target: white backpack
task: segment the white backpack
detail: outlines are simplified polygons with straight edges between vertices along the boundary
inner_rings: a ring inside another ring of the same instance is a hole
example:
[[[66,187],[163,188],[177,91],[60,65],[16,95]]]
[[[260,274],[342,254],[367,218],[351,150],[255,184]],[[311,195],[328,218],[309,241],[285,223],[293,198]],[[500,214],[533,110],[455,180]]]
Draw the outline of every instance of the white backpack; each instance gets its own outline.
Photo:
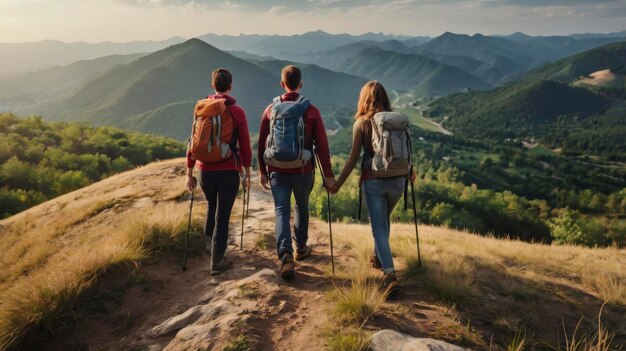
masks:
[[[403,114],[395,112],[380,112],[375,114],[371,120],[372,126],[372,144],[374,153],[371,163],[371,167],[375,178],[382,178],[402,176],[408,176],[411,166],[411,154],[412,156],[409,124],[409,118]]]

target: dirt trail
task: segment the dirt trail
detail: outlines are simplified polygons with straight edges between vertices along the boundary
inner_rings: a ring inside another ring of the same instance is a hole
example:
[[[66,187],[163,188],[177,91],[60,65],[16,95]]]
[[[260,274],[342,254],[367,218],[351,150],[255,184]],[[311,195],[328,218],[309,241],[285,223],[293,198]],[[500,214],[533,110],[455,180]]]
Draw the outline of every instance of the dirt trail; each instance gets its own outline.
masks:
[[[181,271],[182,253],[178,251],[160,255],[142,262],[137,268],[110,270],[79,305],[77,323],[45,342],[43,350],[158,350],[221,349],[239,335],[245,334],[253,344],[253,350],[321,350],[327,348],[324,333],[337,326],[332,313],[334,302],[325,296],[333,284],[346,282],[330,278],[330,256],[327,224],[311,217],[309,240],[314,255],[296,264],[297,270],[296,279],[287,283],[276,277],[278,266],[274,235],[274,210],[270,192],[262,190],[254,179],[248,217],[245,223],[243,250],[239,249],[242,206],[241,195],[235,203],[231,219],[227,256],[235,263],[229,270],[216,277],[209,276],[209,256],[204,252],[202,238],[196,236],[192,241],[187,272]],[[47,216],[54,216],[61,201],[71,203],[77,198],[110,200],[107,196],[118,199],[114,207],[98,213],[83,222],[89,230],[110,231],[123,229],[124,221],[132,221],[137,212],[162,204],[175,205],[177,211],[187,211],[189,195],[181,201],[180,196],[184,181],[183,159],[160,162],[120,175],[35,208],[30,212],[43,214],[37,221],[45,221]],[[382,314],[364,327],[371,331],[390,328],[415,336],[439,336],[451,341],[458,340],[458,323],[419,285],[416,289],[407,289],[404,295],[385,306]],[[232,308],[222,313],[207,315],[188,321],[163,334],[151,335],[151,331],[174,319],[184,317],[196,310],[225,302]],[[241,287],[240,282],[263,271],[272,273],[268,283],[262,280],[258,294],[253,290],[250,298],[232,293]],[[335,261],[338,274],[353,261],[348,248],[335,243]],[[202,219],[206,212],[206,199],[196,191],[194,218]],[[198,330],[205,332],[203,343],[185,344],[189,338],[198,337]],[[219,301],[220,295],[228,295],[226,301]]]
[[[183,312],[195,305],[222,283],[235,282],[266,268],[277,271],[278,263],[275,251],[274,232],[274,211],[270,193],[262,190],[256,181],[253,187],[243,241],[243,251],[239,248],[242,206],[241,197],[236,201],[231,218],[227,257],[235,262],[229,270],[214,278],[208,274],[209,256],[200,249],[202,245],[199,237],[191,245],[197,249],[190,254],[187,272],[182,272],[180,252],[166,254],[143,263],[136,272],[130,273],[124,270],[107,273],[93,293],[90,303],[99,307],[89,309],[79,320],[72,331],[46,343],[45,349],[51,350],[84,349],[94,350],[141,349],[161,349],[173,339],[176,332],[155,338],[147,337],[147,331],[167,319]],[[315,255],[297,263],[297,278],[289,282],[278,281],[279,293],[266,303],[262,311],[251,311],[246,333],[255,343],[255,349],[266,350],[319,350],[324,348],[319,332],[326,325],[328,302],[322,297],[331,282],[325,271],[330,261],[326,236],[325,224],[312,219],[309,243]],[[206,200],[196,192],[193,217],[200,219],[206,212]],[[264,249],[256,246],[263,237],[269,245]],[[184,184],[182,176],[179,184]]]

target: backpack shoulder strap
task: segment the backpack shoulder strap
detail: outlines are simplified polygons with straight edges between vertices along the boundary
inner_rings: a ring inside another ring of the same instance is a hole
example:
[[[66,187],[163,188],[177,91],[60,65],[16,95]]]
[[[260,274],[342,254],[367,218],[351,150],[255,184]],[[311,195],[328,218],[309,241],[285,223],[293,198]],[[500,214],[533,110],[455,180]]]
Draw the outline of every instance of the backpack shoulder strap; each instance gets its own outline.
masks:
[[[274,98],[272,103],[273,103],[274,106],[283,102],[281,96],[278,96]]]
[[[302,95],[298,95],[300,96],[296,99],[295,103],[300,106],[303,116],[306,110],[310,105],[310,101],[305,97]]]

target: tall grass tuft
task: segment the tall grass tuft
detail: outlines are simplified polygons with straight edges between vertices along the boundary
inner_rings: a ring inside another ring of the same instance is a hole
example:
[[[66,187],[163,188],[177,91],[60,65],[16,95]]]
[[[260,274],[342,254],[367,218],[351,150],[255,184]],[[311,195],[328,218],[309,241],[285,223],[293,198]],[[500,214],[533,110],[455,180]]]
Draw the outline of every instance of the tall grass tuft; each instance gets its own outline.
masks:
[[[601,319],[603,304],[598,315],[597,328],[598,328],[595,334],[591,335],[578,335],[582,320],[582,317],[577,324],[570,338],[564,325],[565,344],[564,348],[560,347],[556,350],[561,351],[599,351],[622,350],[624,346],[613,345],[613,341],[614,335],[610,334],[608,330],[602,325]]]
[[[626,281],[616,274],[611,272],[602,272],[592,271],[588,269],[583,269],[580,275],[582,283],[594,289],[602,299],[607,303],[624,306],[626,306]]]
[[[522,351],[525,349],[526,339],[521,331],[517,331],[506,346],[506,351]]]
[[[355,267],[350,270],[351,281],[349,286],[336,285],[331,292],[332,297],[335,302],[335,312],[338,318],[343,321],[362,325],[379,313],[383,304],[386,299],[386,293],[379,290],[378,285],[379,278],[375,278],[370,275],[366,268],[357,268]]]
[[[127,241],[142,247],[151,252],[162,252],[181,248],[184,244],[188,221],[187,214],[183,211],[176,211],[174,206],[165,206],[162,210],[151,214],[139,219],[128,226],[124,234]],[[192,230],[189,236],[197,234],[200,225],[198,221],[192,220]]]
[[[335,330],[327,336],[328,338],[328,342],[327,349],[331,351],[364,351],[368,349],[369,345],[369,339],[366,333],[362,329],[350,328],[346,329],[342,328],[341,330]]]

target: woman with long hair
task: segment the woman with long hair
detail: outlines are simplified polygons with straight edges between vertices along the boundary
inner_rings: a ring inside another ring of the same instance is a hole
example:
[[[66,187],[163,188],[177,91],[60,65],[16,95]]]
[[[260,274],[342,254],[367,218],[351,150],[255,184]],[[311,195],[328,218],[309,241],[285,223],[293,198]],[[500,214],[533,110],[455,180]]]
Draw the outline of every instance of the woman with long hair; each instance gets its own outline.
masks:
[[[395,275],[395,270],[389,241],[390,227],[391,221],[390,216],[403,194],[406,181],[406,175],[381,178],[375,176],[371,166],[374,155],[373,140],[373,130],[372,121],[377,113],[393,111],[386,91],[382,84],[377,81],[369,81],[363,87],[360,93],[353,129],[353,135],[350,156],[344,167],[331,192],[337,193],[358,162],[362,149],[364,154],[362,172],[360,181],[364,192],[366,205],[368,210],[375,246],[375,255],[371,258],[372,267],[383,270],[383,274],[380,289],[391,294],[397,291],[400,287]],[[412,182],[415,176],[410,176]]]

